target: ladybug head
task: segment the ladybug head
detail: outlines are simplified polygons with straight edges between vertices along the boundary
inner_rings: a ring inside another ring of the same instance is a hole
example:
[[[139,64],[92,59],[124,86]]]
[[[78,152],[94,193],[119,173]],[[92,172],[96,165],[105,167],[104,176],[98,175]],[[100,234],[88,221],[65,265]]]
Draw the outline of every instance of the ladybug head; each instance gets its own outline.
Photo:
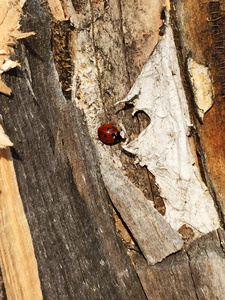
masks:
[[[116,143],[122,140],[122,138],[119,130],[117,133],[112,133],[112,135],[114,138],[115,143]]]

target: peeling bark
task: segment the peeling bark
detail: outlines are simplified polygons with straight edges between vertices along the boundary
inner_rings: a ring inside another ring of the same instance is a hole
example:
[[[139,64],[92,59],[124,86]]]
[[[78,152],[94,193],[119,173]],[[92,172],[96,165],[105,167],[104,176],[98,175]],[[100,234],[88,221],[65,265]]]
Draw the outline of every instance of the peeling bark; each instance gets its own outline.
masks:
[[[224,215],[225,199],[225,172],[224,166],[225,162],[224,125],[224,75],[224,29],[224,5],[223,1],[216,1],[202,2],[189,0],[184,3],[181,1],[174,1],[175,5],[175,9],[174,14],[176,15],[184,61],[190,53],[193,59],[198,63],[210,68],[215,95],[213,101],[213,107],[204,115],[204,121],[201,125],[193,114],[194,121],[200,140],[199,152],[201,152],[201,160],[208,186],[218,206],[222,208],[221,214]],[[191,101],[195,101],[192,95],[189,94]],[[197,143],[199,144],[199,139]]]

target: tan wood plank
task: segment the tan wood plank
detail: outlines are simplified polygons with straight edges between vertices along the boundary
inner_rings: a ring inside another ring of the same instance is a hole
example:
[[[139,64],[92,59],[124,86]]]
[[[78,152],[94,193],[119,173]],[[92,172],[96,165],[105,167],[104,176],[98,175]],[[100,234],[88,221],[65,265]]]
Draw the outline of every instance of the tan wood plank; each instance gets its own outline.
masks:
[[[0,241],[0,259],[4,282],[8,300],[20,300],[43,299],[40,284],[36,259],[35,256],[30,231],[24,211],[22,201],[19,192],[11,154],[9,148],[0,150]]]

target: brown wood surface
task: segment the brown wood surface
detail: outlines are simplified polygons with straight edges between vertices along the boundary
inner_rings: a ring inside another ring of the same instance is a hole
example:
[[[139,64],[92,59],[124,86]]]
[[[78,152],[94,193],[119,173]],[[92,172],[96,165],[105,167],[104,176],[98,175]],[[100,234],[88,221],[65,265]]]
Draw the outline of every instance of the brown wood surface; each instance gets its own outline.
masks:
[[[225,130],[224,122],[225,108],[225,98],[224,85],[225,71],[224,64],[225,54],[224,50],[225,18],[225,6],[224,1],[205,1],[189,0],[184,2],[179,0],[174,0],[174,15],[177,21],[177,27],[180,45],[179,49],[182,53],[184,62],[189,54],[198,63],[209,67],[211,73],[215,95],[213,99],[214,103],[212,107],[205,115],[203,122],[199,122],[194,111],[193,114],[193,121],[197,129],[197,142],[198,154],[201,154],[200,162],[203,167],[203,172],[207,182],[208,187],[217,204],[221,209],[220,214],[222,213],[224,220],[225,206],[225,144],[224,140]],[[190,95],[190,85],[187,90],[191,104],[193,110],[193,95]]]

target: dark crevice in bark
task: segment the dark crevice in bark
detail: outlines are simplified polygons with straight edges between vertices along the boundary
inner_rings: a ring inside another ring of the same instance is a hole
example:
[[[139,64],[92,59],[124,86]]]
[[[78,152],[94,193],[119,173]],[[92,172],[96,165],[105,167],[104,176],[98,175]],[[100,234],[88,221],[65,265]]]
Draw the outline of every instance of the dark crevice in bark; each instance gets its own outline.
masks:
[[[195,292],[196,298],[198,300],[199,300],[199,298],[197,292],[197,287],[195,283],[194,276],[193,271],[192,273],[191,260],[190,256],[187,251],[186,254],[188,259],[188,263],[190,271],[191,277],[193,284]]]

